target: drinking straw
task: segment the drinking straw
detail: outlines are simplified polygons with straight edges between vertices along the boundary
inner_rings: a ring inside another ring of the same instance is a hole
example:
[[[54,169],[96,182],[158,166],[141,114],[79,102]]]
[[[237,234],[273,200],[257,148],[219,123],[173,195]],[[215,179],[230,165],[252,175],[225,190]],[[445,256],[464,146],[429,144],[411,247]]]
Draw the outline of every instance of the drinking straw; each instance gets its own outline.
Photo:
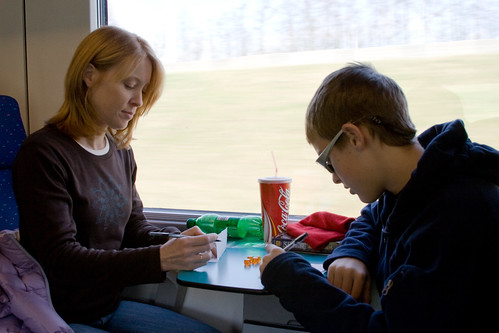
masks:
[[[275,177],[277,177],[278,171],[278,170],[275,157],[273,151],[271,151],[271,153],[275,169]]]

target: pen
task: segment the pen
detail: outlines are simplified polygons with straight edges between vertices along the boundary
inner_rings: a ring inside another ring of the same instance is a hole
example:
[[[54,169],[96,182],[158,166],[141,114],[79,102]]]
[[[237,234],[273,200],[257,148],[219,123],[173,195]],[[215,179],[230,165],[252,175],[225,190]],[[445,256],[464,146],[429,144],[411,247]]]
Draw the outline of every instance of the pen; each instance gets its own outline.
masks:
[[[162,232],[158,232],[152,231],[148,233],[150,234],[148,235],[155,236],[165,237],[172,238],[181,238],[190,237],[192,236],[182,234],[174,233]],[[216,242],[220,242],[220,240],[218,239],[214,241]]]
[[[305,232],[297,237],[286,246],[283,248],[285,252],[286,251],[290,250],[296,243],[305,239],[308,235],[309,234]]]

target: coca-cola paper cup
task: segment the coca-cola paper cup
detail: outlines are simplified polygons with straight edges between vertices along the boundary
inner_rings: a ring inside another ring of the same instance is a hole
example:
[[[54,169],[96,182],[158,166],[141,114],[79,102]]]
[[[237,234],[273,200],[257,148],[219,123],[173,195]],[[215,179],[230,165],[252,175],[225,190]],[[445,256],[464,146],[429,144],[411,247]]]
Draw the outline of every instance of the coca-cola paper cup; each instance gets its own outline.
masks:
[[[266,177],[257,179],[260,185],[262,216],[264,236],[264,241],[270,243],[273,237],[285,231],[288,222],[290,202],[290,190],[291,178],[285,177]]]

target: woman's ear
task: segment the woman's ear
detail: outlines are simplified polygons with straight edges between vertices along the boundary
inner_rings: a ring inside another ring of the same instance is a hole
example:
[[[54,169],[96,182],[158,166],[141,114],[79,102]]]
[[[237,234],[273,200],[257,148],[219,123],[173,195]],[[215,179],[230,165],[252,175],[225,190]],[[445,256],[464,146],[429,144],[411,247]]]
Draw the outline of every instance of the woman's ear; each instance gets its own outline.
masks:
[[[366,146],[367,142],[366,132],[362,128],[355,125],[351,123],[345,123],[342,127],[343,132],[347,136],[350,143],[355,149],[362,149]]]
[[[93,64],[88,64],[84,72],[83,76],[83,80],[89,89],[91,87],[96,80],[97,70]]]

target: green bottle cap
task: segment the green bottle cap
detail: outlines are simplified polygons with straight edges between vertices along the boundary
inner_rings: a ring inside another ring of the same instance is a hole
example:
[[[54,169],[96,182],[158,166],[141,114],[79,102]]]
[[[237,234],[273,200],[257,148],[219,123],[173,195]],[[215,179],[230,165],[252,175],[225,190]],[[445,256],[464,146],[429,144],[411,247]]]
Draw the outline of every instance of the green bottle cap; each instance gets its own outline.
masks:
[[[195,226],[196,224],[196,219],[193,218],[189,218],[187,221],[187,228],[189,229]]]

